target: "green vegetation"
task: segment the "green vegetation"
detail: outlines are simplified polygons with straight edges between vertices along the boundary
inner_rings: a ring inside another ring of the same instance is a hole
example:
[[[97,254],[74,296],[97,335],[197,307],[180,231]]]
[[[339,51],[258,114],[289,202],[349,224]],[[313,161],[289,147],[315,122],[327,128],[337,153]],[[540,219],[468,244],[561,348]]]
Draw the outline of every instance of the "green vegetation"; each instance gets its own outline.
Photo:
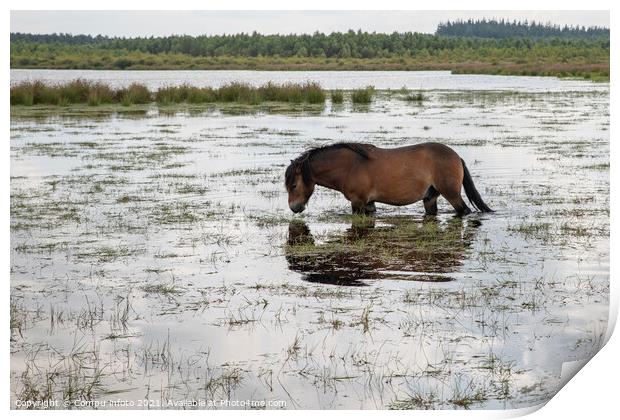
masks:
[[[363,89],[354,90],[351,95],[351,99],[353,103],[358,104],[367,104],[371,103],[374,92],[374,87],[370,86]]]
[[[270,82],[263,86],[256,88],[244,83],[234,82],[216,89],[208,87],[204,88],[199,88],[186,85],[165,87],[158,89],[154,96],[156,102],[163,104],[188,102],[189,103],[234,102],[253,104],[264,102],[318,103],[324,103],[326,95],[317,83],[294,84],[290,83],[279,85]]]
[[[422,93],[423,92],[418,92],[414,93],[410,93],[405,96],[405,100],[409,101],[410,102],[422,102],[426,99]]]
[[[91,69],[199,69],[206,70],[229,69],[274,70],[448,70],[457,73],[511,74],[590,78],[596,80],[609,79],[610,40],[599,29],[585,30],[590,36],[534,37],[522,38],[520,26],[516,26],[515,37],[498,39],[461,36],[443,36],[408,32],[387,34],[349,31],[345,33],[288,35],[243,34],[215,36],[178,36],[139,38],[116,38],[61,34],[42,35],[11,33],[11,68]],[[535,26],[531,33],[540,32]]]
[[[335,90],[331,92],[331,100],[333,104],[342,104],[344,100],[344,96],[342,91],[340,90]]]
[[[135,104],[143,104],[151,102],[151,95],[147,87],[138,83],[133,83],[127,88],[117,90],[121,99],[121,103],[125,106]]]
[[[163,87],[154,92],[149,91],[146,86],[139,84],[133,84],[126,88],[120,88],[116,89],[101,83],[78,79],[67,83],[55,85],[48,85],[40,81],[24,82],[12,86],[10,90],[10,105],[51,105],[66,106],[70,104],[87,104],[93,106],[104,104],[121,104],[125,106],[136,104],[144,104],[155,101],[159,104],[229,102],[252,104],[258,104],[263,102],[322,103],[326,100],[326,94],[317,83],[294,84],[290,83],[279,85],[271,83],[258,87],[253,87],[247,84],[234,82],[218,88],[200,88],[187,85]]]
[[[182,293],[182,290],[177,286],[173,284],[148,284],[141,287],[144,292],[152,294],[171,295],[176,295]]]
[[[70,104],[83,103],[90,105],[96,105],[116,103],[120,103],[124,105],[143,104],[151,101],[151,94],[145,86],[137,84],[133,84],[126,88],[114,89],[102,83],[78,79],[67,83],[56,85],[48,85],[40,81],[25,82],[12,86],[10,90],[10,105],[32,105],[43,104],[65,106]]]
[[[553,25],[549,23],[543,24],[539,22],[527,22],[499,20],[492,19],[472,20],[470,19],[466,21],[460,20],[452,22],[440,23],[435,34],[442,36],[463,37],[476,37],[501,39],[518,37],[535,39],[544,38],[579,39],[604,39],[609,40],[610,32],[608,28],[593,26],[594,27],[567,26]]]

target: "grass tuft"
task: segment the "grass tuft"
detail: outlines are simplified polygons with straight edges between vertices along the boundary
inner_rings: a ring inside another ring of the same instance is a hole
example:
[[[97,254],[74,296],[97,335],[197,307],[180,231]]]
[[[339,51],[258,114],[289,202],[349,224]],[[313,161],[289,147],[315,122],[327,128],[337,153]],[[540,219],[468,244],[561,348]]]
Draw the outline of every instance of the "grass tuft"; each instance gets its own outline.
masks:
[[[426,98],[422,93],[423,92],[411,92],[405,96],[405,100],[409,102],[422,102],[427,99]]]
[[[352,102],[355,104],[371,104],[374,94],[374,86],[369,86],[363,89],[354,90],[351,95]]]
[[[331,100],[333,104],[342,104],[344,100],[344,96],[342,91],[340,90],[335,90],[331,92]]]

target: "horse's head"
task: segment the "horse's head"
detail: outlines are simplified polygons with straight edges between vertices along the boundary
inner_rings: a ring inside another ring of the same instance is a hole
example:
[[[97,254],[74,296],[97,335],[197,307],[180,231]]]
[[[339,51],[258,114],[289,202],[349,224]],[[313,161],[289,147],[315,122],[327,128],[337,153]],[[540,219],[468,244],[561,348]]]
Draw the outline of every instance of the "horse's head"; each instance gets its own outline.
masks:
[[[288,203],[291,210],[295,213],[299,213],[303,211],[310,197],[314,191],[315,183],[313,179],[308,158],[302,157],[292,161],[285,171],[285,184],[288,194]]]

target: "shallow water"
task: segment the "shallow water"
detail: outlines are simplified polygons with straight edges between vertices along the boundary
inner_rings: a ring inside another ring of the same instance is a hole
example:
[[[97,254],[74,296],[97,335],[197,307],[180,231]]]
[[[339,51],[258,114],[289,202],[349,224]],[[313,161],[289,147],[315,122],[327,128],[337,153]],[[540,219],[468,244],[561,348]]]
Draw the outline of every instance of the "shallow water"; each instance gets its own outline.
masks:
[[[452,74],[448,71],[256,71],[234,70],[151,71],[93,70],[49,70],[11,69],[11,83],[29,80],[40,80],[50,83],[59,83],[81,78],[104,82],[115,87],[123,87],[135,82],[145,84],[153,90],[163,86],[186,84],[202,87],[206,86],[219,87],[230,82],[243,81],[255,86],[262,85],[269,82],[282,83],[291,82],[295,83],[318,82],[325,89],[353,89],[373,86],[377,89],[399,89],[403,87],[419,90],[511,90],[523,92],[587,90],[606,91],[608,84],[599,84],[582,80],[565,80],[552,77],[534,77]]]
[[[341,106],[304,109],[248,112],[217,107],[169,110],[151,108],[143,115],[62,111],[44,111],[35,119],[22,110],[12,115],[11,129],[11,399],[41,397],[94,400],[149,399],[155,407],[180,399],[282,400],[288,408],[517,408],[543,403],[557,391],[563,362],[589,357],[599,348],[607,326],[609,293],[609,85],[551,79],[478,76],[412,75],[400,73],[375,81],[375,86],[398,88],[417,77],[433,90],[422,104],[407,103],[399,93],[380,93],[370,107]],[[481,195],[497,212],[454,218],[448,204],[440,198],[440,215],[424,220],[422,203],[399,208],[379,204],[376,218],[350,218],[348,203],[336,192],[318,188],[302,216],[293,216],[288,209],[282,176],[287,163],[308,147],[339,141],[359,141],[387,147],[437,140],[453,147],[466,161]],[[323,86],[345,88],[366,84],[364,72],[355,79],[321,72]],[[186,81],[186,72],[143,80],[152,85]],[[136,73],[100,72],[102,78],[127,83]],[[203,76],[205,85],[223,83],[225,78]],[[469,80],[479,84],[474,91],[458,90]],[[263,71],[242,80],[263,83]],[[269,73],[276,80],[288,80],[292,73]],[[523,88],[524,93],[498,92]]]

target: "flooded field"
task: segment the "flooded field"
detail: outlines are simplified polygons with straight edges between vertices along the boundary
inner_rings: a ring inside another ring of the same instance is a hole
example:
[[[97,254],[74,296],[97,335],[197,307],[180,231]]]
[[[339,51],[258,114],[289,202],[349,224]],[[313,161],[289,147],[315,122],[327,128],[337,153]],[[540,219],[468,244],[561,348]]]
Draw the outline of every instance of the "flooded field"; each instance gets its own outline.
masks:
[[[279,402],[268,408],[503,409],[543,404],[558,390],[563,362],[591,357],[600,347],[607,327],[609,294],[609,85],[551,79],[551,89],[500,90],[506,81],[500,77],[484,76],[487,90],[427,90],[423,102],[409,102],[399,90],[380,91],[370,106],[352,106],[347,95],[343,105],[306,105],[130,107],[13,107],[11,125],[11,401],[26,400],[140,400],[154,408],[174,408],[180,400],[245,400]],[[351,216],[349,204],[339,193],[318,187],[305,212],[294,216],[288,208],[283,172],[290,161],[309,147],[341,141],[356,141],[391,147],[434,140],[451,146],[464,158],[484,199],[496,212],[456,218],[448,202],[439,199],[439,216],[425,218],[422,202],[401,208],[378,204],[376,217]]]

